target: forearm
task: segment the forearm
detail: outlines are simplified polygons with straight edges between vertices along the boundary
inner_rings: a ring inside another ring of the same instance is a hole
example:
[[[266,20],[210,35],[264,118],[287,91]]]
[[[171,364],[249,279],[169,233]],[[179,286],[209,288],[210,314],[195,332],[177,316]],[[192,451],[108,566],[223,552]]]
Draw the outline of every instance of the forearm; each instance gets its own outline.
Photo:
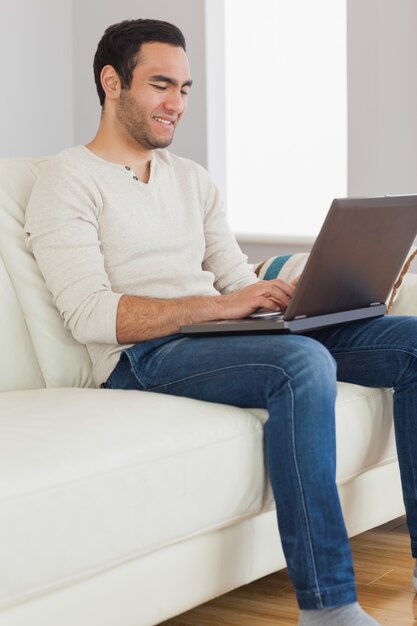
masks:
[[[214,320],[223,318],[224,312],[223,296],[204,296],[179,299],[157,299],[125,295],[120,299],[117,312],[116,331],[117,339],[120,344],[134,343],[177,333],[182,325]]]
[[[260,281],[232,294],[213,296],[204,296],[179,299],[162,299],[146,298],[126,295],[121,297],[117,312],[116,328],[117,340],[120,344],[135,343],[180,332],[180,326],[222,319],[238,319],[248,316],[259,308],[264,308],[270,311],[284,310],[294,290],[294,286],[279,279],[267,281]]]

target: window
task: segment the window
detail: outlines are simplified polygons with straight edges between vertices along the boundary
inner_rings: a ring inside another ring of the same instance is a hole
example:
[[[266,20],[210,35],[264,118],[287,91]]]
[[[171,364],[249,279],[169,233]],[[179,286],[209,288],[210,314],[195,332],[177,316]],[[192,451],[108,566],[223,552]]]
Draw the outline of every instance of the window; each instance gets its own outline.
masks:
[[[339,0],[225,0],[226,140],[226,180],[228,215],[229,222],[237,235],[259,237],[303,239],[316,235],[333,198],[347,196],[347,81],[346,58],[346,1]]]

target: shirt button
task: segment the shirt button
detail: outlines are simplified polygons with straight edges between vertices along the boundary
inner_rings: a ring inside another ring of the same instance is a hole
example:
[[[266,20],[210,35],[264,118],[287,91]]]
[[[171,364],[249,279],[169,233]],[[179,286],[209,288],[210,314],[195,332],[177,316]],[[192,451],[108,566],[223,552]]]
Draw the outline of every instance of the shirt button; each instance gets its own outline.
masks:
[[[133,180],[138,181],[139,180],[137,176],[133,176]]]
[[[125,168],[126,170],[130,171],[131,168],[130,167],[126,165]]]

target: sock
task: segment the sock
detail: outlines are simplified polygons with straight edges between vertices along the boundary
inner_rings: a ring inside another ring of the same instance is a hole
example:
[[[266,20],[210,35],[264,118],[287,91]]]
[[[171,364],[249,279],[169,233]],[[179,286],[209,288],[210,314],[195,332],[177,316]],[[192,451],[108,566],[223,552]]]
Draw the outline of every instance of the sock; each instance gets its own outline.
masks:
[[[417,594],[417,558],[416,561],[413,573],[412,581],[414,589],[416,592]]]
[[[332,608],[328,608],[315,610],[302,610],[300,617],[299,626],[379,626],[375,620],[363,611],[359,604],[357,602]]]

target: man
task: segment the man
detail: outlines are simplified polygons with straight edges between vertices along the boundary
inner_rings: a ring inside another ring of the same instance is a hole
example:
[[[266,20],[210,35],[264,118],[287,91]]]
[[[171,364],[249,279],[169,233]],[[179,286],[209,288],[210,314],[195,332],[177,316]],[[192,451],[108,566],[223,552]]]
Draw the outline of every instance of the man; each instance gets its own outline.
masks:
[[[268,408],[269,418],[265,426],[266,459],[277,508],[280,533],[289,571],[301,610],[300,624],[367,626],[377,623],[357,605],[352,559],[335,483],[335,428],[336,364],[339,380],[376,387],[393,387],[396,435],[413,556],[417,558],[417,319],[405,317],[380,318],[311,332],[305,335],[273,335],[192,338],[179,335],[180,325],[210,320],[245,317],[260,307],[274,311],[285,308],[295,287],[280,280],[260,281],[250,270],[225,222],[217,190],[201,166],[165,151],[186,108],[188,93],[192,84],[183,36],[175,26],[154,20],[125,21],[107,29],[97,49],[94,64],[96,85],[103,110],[98,133],[91,143],[64,151],[39,175],[27,211],[28,246],[34,254],[66,324],[78,340],[88,345],[97,386],[153,391],[242,406]]]

